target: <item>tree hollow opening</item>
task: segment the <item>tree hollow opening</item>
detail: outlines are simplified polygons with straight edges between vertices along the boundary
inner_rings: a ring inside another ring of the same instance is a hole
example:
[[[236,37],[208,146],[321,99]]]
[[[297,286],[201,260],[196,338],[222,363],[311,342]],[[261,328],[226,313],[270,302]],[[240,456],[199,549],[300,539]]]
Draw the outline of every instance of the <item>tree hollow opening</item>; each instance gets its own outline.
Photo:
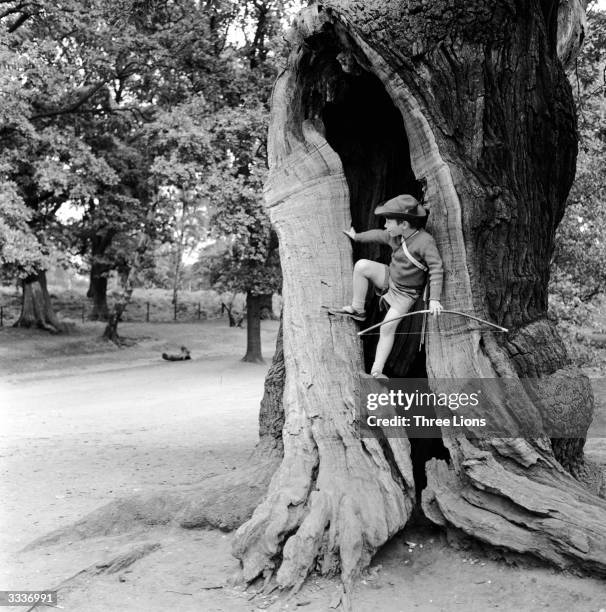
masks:
[[[422,201],[424,184],[416,178],[411,166],[409,143],[401,113],[392,101],[383,84],[366,66],[366,59],[341,25],[327,22],[321,32],[306,39],[306,51],[299,60],[297,76],[300,108],[293,113],[295,120],[313,119],[322,121],[327,142],[340,157],[349,189],[352,223],[357,232],[383,227],[384,219],[374,214],[376,206],[401,193],[411,194]],[[398,328],[395,345],[385,371],[389,377],[426,377],[423,358],[418,355],[422,320],[421,316],[406,318]],[[388,247],[373,244],[354,244],[354,261],[364,258],[388,264],[392,253]],[[369,325],[382,320],[384,314],[379,307],[379,299],[371,289],[368,298]],[[364,338],[365,368],[369,368],[372,362],[379,334],[370,334]]]
[[[409,142],[401,112],[393,102],[379,78],[370,71],[367,60],[341,24],[326,23],[322,31],[305,40],[305,51],[300,58],[297,75],[300,107],[294,114],[301,119],[322,120],[326,139],[341,160],[349,190],[352,222],[356,232],[383,227],[384,219],[374,214],[376,206],[401,193],[411,194],[423,201],[424,184],[415,177],[411,163]],[[421,316],[405,318],[398,327],[394,346],[384,371],[390,377],[427,378],[425,351],[421,341],[423,320]],[[426,486],[425,463],[433,457],[449,460],[449,454],[441,439],[411,440],[411,451],[418,494]],[[364,258],[388,264],[391,256],[390,248],[372,244],[354,244],[354,261]],[[368,326],[381,321],[386,313],[380,310],[379,299],[371,286],[367,298]],[[379,330],[363,337],[365,369],[370,370],[379,336]],[[421,299],[414,309],[424,308]]]

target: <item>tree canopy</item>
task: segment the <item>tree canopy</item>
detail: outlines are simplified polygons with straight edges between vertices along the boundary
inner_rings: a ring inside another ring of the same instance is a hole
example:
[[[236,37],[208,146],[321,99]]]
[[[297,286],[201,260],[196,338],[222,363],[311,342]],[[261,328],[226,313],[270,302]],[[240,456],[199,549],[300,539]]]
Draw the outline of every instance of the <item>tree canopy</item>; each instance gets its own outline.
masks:
[[[3,31],[0,46],[2,104],[0,132],[0,178],[4,187],[0,207],[0,255],[5,272],[25,280],[44,268],[52,248],[86,258],[95,274],[106,277],[113,268],[124,271],[132,267],[132,253],[141,231],[149,237],[145,266],[153,263],[153,246],[177,240],[176,226],[186,199],[197,210],[213,210],[214,236],[239,247],[229,251],[230,285],[242,287],[256,274],[255,286],[260,286],[263,274],[250,272],[271,259],[269,277],[276,278],[276,260],[269,258],[270,232],[260,201],[266,162],[265,137],[269,93],[278,69],[286,11],[295,3],[276,0],[257,2],[167,0],[154,2],[95,0],[85,6],[76,1],[25,3],[19,1],[1,2],[0,25]],[[265,283],[264,292],[280,283]]]
[[[588,32],[574,70],[570,77],[578,118],[579,146],[576,177],[568,199],[568,206],[557,233],[552,272],[552,304],[557,315],[581,323],[589,313],[585,305],[593,298],[602,295],[606,286],[606,239],[603,232],[606,224],[606,109],[606,11],[592,10],[588,12]]]

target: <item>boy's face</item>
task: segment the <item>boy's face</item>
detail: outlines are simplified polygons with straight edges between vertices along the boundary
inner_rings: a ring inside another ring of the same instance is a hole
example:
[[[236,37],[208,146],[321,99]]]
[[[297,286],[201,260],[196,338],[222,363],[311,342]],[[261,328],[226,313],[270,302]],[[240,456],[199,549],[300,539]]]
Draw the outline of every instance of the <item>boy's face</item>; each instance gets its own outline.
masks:
[[[399,221],[395,219],[390,218],[386,218],[384,226],[390,236],[394,237],[402,234],[408,224],[407,221]]]

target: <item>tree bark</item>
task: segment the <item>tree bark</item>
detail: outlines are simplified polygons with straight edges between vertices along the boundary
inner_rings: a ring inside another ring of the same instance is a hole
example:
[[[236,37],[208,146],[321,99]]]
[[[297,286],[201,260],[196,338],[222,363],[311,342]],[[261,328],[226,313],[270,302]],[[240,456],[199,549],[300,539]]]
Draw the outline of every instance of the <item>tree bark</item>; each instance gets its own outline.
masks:
[[[260,297],[260,313],[261,319],[270,319],[275,320],[280,317],[276,316],[273,310],[273,294],[266,294],[261,296]]]
[[[119,306],[121,307],[114,307],[114,310],[109,315],[107,319],[107,324],[105,327],[102,337],[105,340],[112,342],[117,345],[121,345],[121,340],[118,331],[118,324],[120,323],[122,315],[126,307]]]
[[[225,311],[228,315],[229,327],[235,327],[239,326],[234,315],[232,311],[232,307],[231,303],[228,305],[223,302],[221,304],[221,315]]]
[[[347,585],[360,567],[366,565],[377,548],[405,525],[413,509],[414,487],[408,440],[357,440],[353,415],[356,373],[362,368],[362,352],[351,322],[330,320],[321,305],[346,303],[352,268],[350,247],[332,238],[351,224],[347,186],[339,159],[309,122],[304,123],[305,137],[279,169],[273,166],[268,188],[269,211],[280,238],[281,250],[288,242],[288,257],[281,253],[284,282],[284,351],[286,378],[284,394],[285,424],[283,432],[284,460],[271,481],[269,492],[252,517],[236,534],[233,553],[242,560],[244,579],[251,580],[263,572],[269,575],[276,567],[275,558],[282,550],[282,561],[277,574],[278,584],[299,586],[317,561],[324,573],[335,572],[340,566]],[[283,95],[284,78],[277,85],[273,114],[285,112],[288,101]],[[282,201],[270,200],[272,191],[281,188]]]
[[[113,309],[108,318],[108,322],[106,326],[102,337],[107,340],[119,345],[122,343],[118,332],[118,326],[131,300],[134,289],[135,278],[141,267],[144,256],[151,242],[150,233],[150,229],[153,225],[156,212],[156,201],[151,203],[147,213],[144,226],[140,231],[137,237],[136,247],[132,258],[124,269],[118,270],[119,282],[119,289],[115,297]]]
[[[55,315],[47,288],[46,275],[46,271],[40,271],[22,280],[22,300],[20,318],[15,322],[14,326],[19,327],[28,328],[35,327],[46,330],[52,333],[58,333],[63,331],[63,327]]]
[[[263,296],[257,295],[247,291],[246,303],[247,311],[247,349],[242,361],[254,363],[265,363],[262,356],[261,337],[261,328],[260,324],[261,318],[261,307]]]
[[[476,3],[332,0],[302,10],[289,37],[292,47],[288,65],[274,88],[269,144],[270,174],[266,187],[266,205],[279,237],[283,270],[285,387],[284,458],[252,519],[238,530],[233,547],[247,580],[276,573],[277,585],[298,587],[310,570],[340,571],[346,589],[379,547],[406,524],[416,496],[408,441],[359,439],[354,430],[354,400],[364,356],[352,322],[328,318],[323,307],[348,303],[351,297],[352,251],[341,231],[353,223],[358,231],[375,226],[374,207],[399,192],[423,194],[431,213],[429,229],[437,242],[445,267],[444,307],[474,314],[510,328],[506,337],[472,327],[463,319],[444,316],[429,319],[423,365],[416,359],[407,368],[423,367],[428,379],[535,377],[511,402],[490,404],[505,424],[535,416],[539,410],[588,429],[594,406],[588,379],[571,366],[564,346],[547,314],[547,288],[553,240],[574,174],[576,155],[575,116],[569,84],[557,55],[557,1],[503,3],[485,0]],[[586,471],[582,439],[567,443],[538,439],[492,439],[473,444],[465,439],[444,437],[448,460],[435,458],[426,463],[427,483],[422,495],[422,509],[431,520],[510,551],[525,552],[555,564],[606,575],[606,503],[573,477]],[[558,394],[561,383],[569,390],[565,399]]]
[[[107,259],[106,253],[111,245],[115,233],[110,229],[106,229],[97,228],[90,237],[91,259],[91,268],[90,273],[89,288],[87,292],[87,297],[92,300],[93,307],[89,319],[94,320],[108,321],[109,316],[109,310],[107,302],[107,291],[108,277],[111,267]]]
[[[92,300],[92,311],[89,318],[94,321],[107,321],[109,316],[109,310],[107,302],[107,290],[109,267],[107,264],[99,263],[94,262],[91,266],[89,286],[87,293],[87,297]]]

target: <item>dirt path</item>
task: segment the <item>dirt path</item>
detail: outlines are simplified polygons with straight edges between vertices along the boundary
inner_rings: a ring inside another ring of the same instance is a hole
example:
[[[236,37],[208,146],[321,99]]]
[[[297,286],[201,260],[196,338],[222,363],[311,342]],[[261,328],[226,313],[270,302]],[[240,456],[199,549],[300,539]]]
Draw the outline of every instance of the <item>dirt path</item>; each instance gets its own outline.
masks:
[[[73,346],[62,356],[45,352],[46,336],[30,358],[22,346],[24,361],[13,359],[0,380],[0,464],[1,530],[0,589],[61,586],[59,605],[74,612],[249,611],[257,609],[327,611],[337,592],[336,582],[312,577],[294,599],[286,602],[282,596],[255,597],[227,583],[238,565],[230,554],[231,535],[215,531],[152,530],[140,534],[74,542],[23,553],[16,552],[35,538],[71,522],[112,499],[194,483],[245,463],[257,439],[257,415],[266,367],[241,363],[243,332],[212,325],[127,327],[125,332],[148,336],[135,349],[75,355]],[[376,557],[372,571],[358,584],[354,595],[355,611],[512,610],[588,611],[606,609],[605,583],[564,574],[540,567],[510,567],[479,552],[453,550],[439,531],[416,529],[405,531]],[[159,544],[157,549],[132,565],[114,574],[98,573],[95,564],[143,544]],[[185,363],[166,363],[158,360],[159,351],[186,342],[195,359]],[[271,356],[277,324],[264,324],[264,356]],[[84,343],[85,338],[74,337],[71,342]],[[92,569],[66,581],[85,568]]]
[[[256,442],[258,405],[262,392],[265,368],[224,359],[203,362],[161,363],[115,371],[103,371],[7,386],[3,389],[2,478],[4,488],[2,512],[12,519],[2,518],[12,528],[5,535],[18,545],[74,519],[108,500],[137,492],[196,483],[202,477],[229,469],[243,462]],[[24,486],[35,489],[36,507],[21,512]],[[12,548],[11,542],[2,542],[3,547]]]

